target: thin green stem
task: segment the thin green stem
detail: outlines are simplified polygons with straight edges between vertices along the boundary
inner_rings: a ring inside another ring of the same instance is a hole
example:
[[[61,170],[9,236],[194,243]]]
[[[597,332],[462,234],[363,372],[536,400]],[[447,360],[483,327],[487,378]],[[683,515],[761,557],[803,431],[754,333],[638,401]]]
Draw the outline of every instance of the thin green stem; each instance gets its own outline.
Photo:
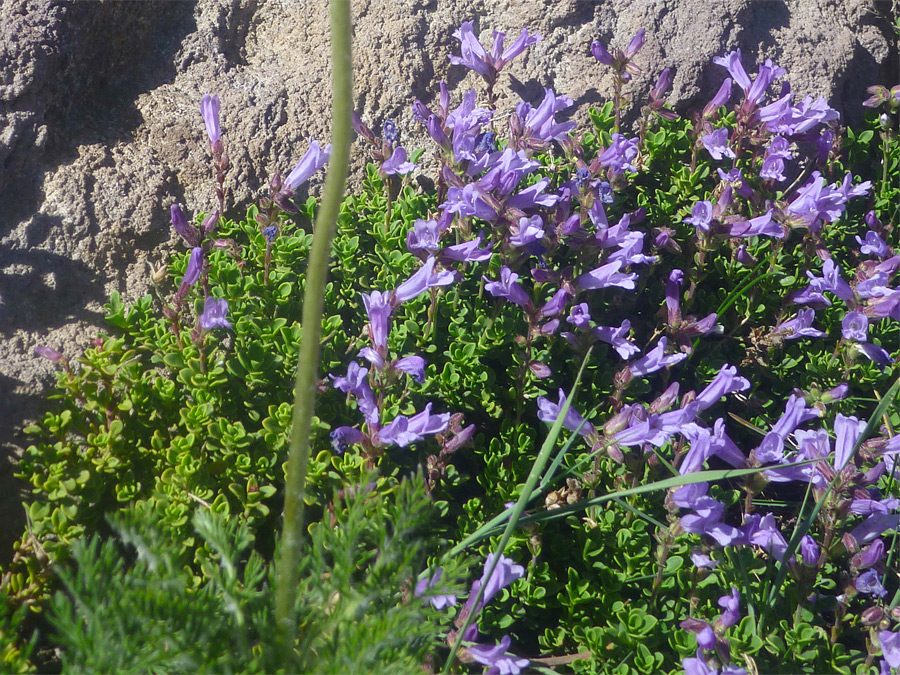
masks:
[[[284,520],[280,554],[277,571],[275,607],[279,644],[285,669],[290,672],[292,668],[296,630],[294,611],[303,541],[304,496],[309,453],[309,436],[314,407],[319,358],[324,295],[330,252],[348,174],[351,132],[352,85],[351,30],[351,0],[331,0],[332,83],[333,104],[332,152],[308,262],[302,319],[303,329],[300,342],[289,457],[286,469]]]

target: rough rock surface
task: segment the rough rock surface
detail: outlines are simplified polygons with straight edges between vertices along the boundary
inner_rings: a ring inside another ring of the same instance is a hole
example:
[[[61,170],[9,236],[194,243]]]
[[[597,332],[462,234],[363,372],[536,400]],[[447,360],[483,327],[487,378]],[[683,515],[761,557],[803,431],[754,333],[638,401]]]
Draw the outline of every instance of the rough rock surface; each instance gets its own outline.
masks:
[[[113,289],[132,299],[148,290],[148,263],[161,261],[179,245],[170,231],[167,206],[178,200],[191,212],[213,208],[214,187],[198,103],[204,92],[221,95],[223,135],[232,164],[228,174],[230,216],[237,216],[262,193],[271,173],[288,171],[307,148],[308,137],[327,140],[330,105],[326,3],[301,0],[197,0],[193,2],[62,2],[55,0],[0,0],[0,299],[0,441],[12,460],[22,447],[17,429],[44,406],[40,395],[52,382],[52,365],[31,356],[38,343],[75,357],[103,325],[101,305]],[[449,66],[447,55],[459,49],[451,33],[464,20],[475,19],[476,32],[488,44],[492,28],[516,35],[524,24],[544,37],[502,75],[512,98],[540,101],[544,85],[576,100],[575,120],[611,94],[612,77],[589,55],[592,38],[621,47],[641,26],[647,29],[647,41],[638,59],[645,73],[635,81],[637,91],[645,93],[664,66],[676,68],[671,100],[679,110],[703,104],[725,76],[710,58],[739,47],[752,74],[752,60],[770,57],[786,69],[795,93],[822,95],[854,120],[867,85],[896,83],[900,76],[896,41],[891,29],[891,3],[872,0],[559,0],[549,3],[536,0],[354,0],[357,111],[378,131],[384,119],[394,118],[412,147],[422,138],[409,107],[414,96],[430,102],[441,77],[452,87],[476,83],[473,75]],[[0,472],[0,493],[15,501],[10,467]],[[11,514],[0,538],[16,537],[18,516]]]

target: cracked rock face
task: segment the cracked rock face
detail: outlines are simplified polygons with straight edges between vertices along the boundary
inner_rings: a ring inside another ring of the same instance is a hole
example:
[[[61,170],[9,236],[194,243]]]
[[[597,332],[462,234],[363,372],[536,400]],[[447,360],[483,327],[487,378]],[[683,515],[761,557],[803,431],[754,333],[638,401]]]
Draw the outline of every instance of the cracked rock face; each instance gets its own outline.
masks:
[[[0,404],[4,413],[0,442],[13,457],[22,443],[15,430],[43,407],[41,395],[52,381],[52,365],[31,355],[39,343],[76,357],[103,324],[101,306],[113,289],[130,300],[148,291],[150,267],[181,246],[169,227],[169,205],[177,200],[190,214],[214,208],[214,181],[198,102],[204,93],[220,94],[223,138],[231,164],[227,174],[227,215],[238,218],[264,191],[271,174],[288,172],[304,153],[310,137],[327,142],[330,113],[328,3],[299,0],[200,0],[174,3],[130,2],[83,3],[52,0],[0,0],[0,250]],[[429,147],[409,108],[414,96],[430,104],[438,81],[445,78],[458,99],[461,87],[478,86],[474,75],[449,64],[448,55],[459,50],[452,33],[464,20],[474,19],[476,34],[489,45],[493,28],[515,35],[524,24],[544,37],[502,74],[500,109],[520,99],[539,103],[545,86],[576,100],[573,119],[584,122],[587,108],[611,97],[612,77],[589,53],[593,38],[619,48],[642,26],[647,40],[636,61],[645,71],[633,84],[639,101],[665,66],[674,67],[674,85],[668,100],[679,110],[700,108],[725,78],[725,71],[711,63],[712,57],[740,47],[749,72],[757,60],[771,58],[787,70],[794,93],[826,96],[832,106],[857,121],[867,85],[896,85],[899,58],[890,20],[891,4],[867,0],[719,0],[559,0],[550,4],[537,0],[354,0],[356,110],[377,133],[385,119],[395,119],[408,147]]]

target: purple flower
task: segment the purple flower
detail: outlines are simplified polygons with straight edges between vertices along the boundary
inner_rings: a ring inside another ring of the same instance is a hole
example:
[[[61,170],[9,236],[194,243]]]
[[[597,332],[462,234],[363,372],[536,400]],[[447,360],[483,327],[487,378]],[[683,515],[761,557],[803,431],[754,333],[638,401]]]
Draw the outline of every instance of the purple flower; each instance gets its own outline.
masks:
[[[881,646],[884,659],[891,668],[900,668],[900,632],[883,631],[879,631],[878,638]]]
[[[881,577],[876,570],[868,570],[855,579],[854,586],[858,592],[881,598],[887,595],[887,591],[881,581]]]
[[[304,156],[283,182],[283,189],[288,192],[292,192],[296,191],[298,187],[309,179],[312,175],[326,164],[329,160],[332,146],[329,143],[322,151],[317,141],[312,141],[308,150]]]
[[[423,596],[429,590],[439,583],[443,572],[443,568],[438,567],[434,574],[430,577],[423,578],[418,581],[413,594],[417,597]],[[428,596],[429,603],[436,609],[440,610],[446,607],[451,607],[457,605],[457,599],[455,595],[449,594],[443,595],[432,595]]]
[[[589,328],[589,326],[591,319],[589,312],[589,306],[585,303],[580,303],[570,309],[570,314],[567,318],[568,322],[573,324],[576,328],[584,330]]]
[[[864,570],[873,567],[881,561],[885,552],[885,546],[883,540],[879,538],[874,540],[873,542],[854,557],[852,563],[858,570]]]
[[[738,391],[744,391],[750,388],[750,382],[746,379],[737,375],[737,368],[726,364],[720,370],[712,382],[703,389],[697,397],[696,401],[699,405],[701,411],[710,407],[726,395]]]
[[[702,143],[714,160],[722,160],[723,156],[729,158],[733,159],[735,155],[728,145],[729,137],[729,130],[726,128],[720,128],[709,134],[704,135],[701,139]]]
[[[639,359],[630,365],[629,368],[633,377],[641,377],[652,373],[664,368],[678,363],[685,359],[688,355],[684,353],[665,355],[665,351],[667,346],[667,337],[661,337],[656,347]]]
[[[488,244],[483,248],[478,248],[482,240],[480,233],[476,238],[470,241],[444,248],[441,252],[441,257],[450,260],[465,262],[482,262],[490,259],[492,252],[492,245]]]
[[[485,675],[519,675],[530,663],[528,659],[506,656],[512,640],[508,635],[504,635],[499,644],[495,646],[477,644],[467,648],[471,657],[480,664],[489,667]]]
[[[539,311],[539,315],[541,319],[555,316],[561,312],[564,308],[569,294],[565,288],[557,290],[552,297],[543,305]]]
[[[525,247],[540,241],[544,236],[543,221],[540,216],[536,215],[531,217],[523,217],[519,219],[518,223],[511,228],[512,234],[509,241],[511,245],[518,248]]]
[[[626,171],[633,172],[637,172],[637,169],[630,163],[637,157],[638,151],[638,139],[626,139],[622,134],[616,133],[612,133],[612,144],[602,152],[598,159],[601,166],[611,168],[613,175],[620,175]]]
[[[395,122],[390,119],[386,119],[383,125],[382,133],[384,140],[391,144],[396,144],[399,140],[399,131]]]
[[[815,566],[818,562],[820,555],[820,548],[813,538],[807,534],[801,539],[800,546],[800,553],[804,564],[808,566]]]
[[[861,353],[874,363],[882,370],[887,366],[894,362],[887,351],[876,345],[868,343],[859,343],[855,344],[855,348]]]
[[[858,312],[848,312],[844,317],[842,321],[842,335],[844,339],[865,342],[867,341],[868,318],[864,313]]]
[[[730,99],[732,91],[732,79],[727,78],[722,84],[713,98],[707,103],[702,112],[703,118],[713,118],[717,113],[719,108],[723,106]]]
[[[390,300],[390,293],[374,291],[370,294],[362,293],[363,302],[368,316],[370,338],[377,349],[383,350],[387,349],[387,337],[389,329],[389,318],[393,309]]]
[[[787,178],[783,175],[784,165],[784,160],[792,158],[788,141],[781,136],[775,136],[770,143],[765,155],[762,167],[759,174],[761,178],[783,181]]]
[[[187,289],[194,285],[199,279],[203,263],[203,250],[199,246],[192,249],[184,277],[181,283],[181,288]]]
[[[421,219],[417,219],[412,230],[408,231],[406,242],[408,250],[416,255],[422,256],[437,251],[439,247],[439,243],[440,235],[437,222],[433,220],[426,221]]]
[[[604,65],[610,66],[613,65],[615,59],[601,42],[595,40],[591,44],[591,51],[593,55],[598,61]]]
[[[203,311],[199,318],[201,327],[204,331],[208,331],[214,328],[219,327],[231,330],[232,326],[226,318],[228,307],[227,299],[216,299],[211,296],[206,298]]]
[[[563,388],[558,389],[558,403],[554,404],[546,398],[541,396],[537,398],[538,410],[538,419],[549,424],[555,423],[561,411],[567,400]],[[583,417],[575,410],[574,406],[570,406],[563,421],[563,426],[570,431],[577,431],[580,435],[585,436],[591,435],[594,431],[593,427],[589,422],[585,422]]]
[[[714,560],[709,556],[698,551],[691,551],[690,557],[695,566],[699,569],[711,569],[718,566],[719,562]]]
[[[839,189],[835,183],[830,187],[825,185],[825,180],[818,171],[814,171],[810,182],[804,186],[788,207],[787,211],[798,225],[814,230],[820,229],[821,225],[818,221],[835,222],[843,214],[847,200],[852,197],[865,193],[869,187],[869,183],[863,183],[855,187],[851,187],[852,176],[847,174]]]
[[[801,337],[824,337],[828,334],[812,327],[812,323],[815,318],[815,309],[801,309],[794,318],[781,322],[773,328],[772,334],[780,336],[787,340],[797,339]]]
[[[526,308],[531,306],[531,301],[524,289],[516,282],[519,276],[504,265],[500,271],[500,281],[490,281],[485,276],[485,289],[495,297],[507,299],[516,304]]]
[[[846,417],[839,413],[836,417],[834,424],[835,440],[835,448],[834,467],[836,471],[842,470],[849,460],[852,452],[865,427],[865,423],[852,416]]]
[[[440,208],[451,213],[456,213],[463,217],[473,216],[489,222],[495,221],[497,217],[497,211],[485,202],[487,196],[479,185],[471,182],[462,188],[452,187],[448,189],[447,198]]]
[[[629,290],[634,290],[635,286],[634,282],[638,275],[633,273],[629,274],[618,273],[618,271],[623,265],[623,261],[617,260],[608,263],[596,269],[581,275],[575,279],[576,288],[580,291],[616,286]]]
[[[709,233],[713,215],[713,207],[710,201],[704,200],[694,204],[691,213],[691,217],[683,219],[683,222],[694,225],[699,230],[705,233]]]
[[[335,454],[342,455],[346,450],[349,445],[362,443],[364,439],[362,432],[355,428],[347,426],[343,426],[337,428],[330,433],[332,441],[332,448]]]
[[[725,67],[729,72],[734,80],[743,89],[745,93],[749,91],[751,83],[749,78],[741,63],[741,53],[739,48],[733,52],[725,54],[724,57],[717,57],[713,58],[713,62],[718,65]]]
[[[695,634],[699,650],[704,650],[708,651],[714,649],[716,644],[716,636],[712,627],[705,621],[694,618],[689,618],[679,622],[681,628]]]
[[[784,230],[772,217],[772,210],[770,209],[766,214],[750,220],[734,223],[731,226],[729,234],[733,237],[772,236],[776,238],[784,238],[785,234]]]
[[[382,163],[379,171],[385,176],[398,174],[403,175],[411,173],[416,167],[416,165],[407,161],[407,152],[402,146],[398,146],[394,150],[389,159]]]
[[[884,259],[892,255],[893,251],[884,241],[878,233],[870,230],[866,232],[864,241],[857,236],[854,238],[861,246],[860,252],[865,255],[873,255],[878,257]]]
[[[558,96],[550,89],[545,89],[545,96],[538,108],[532,108],[524,103],[517,105],[517,113],[528,136],[547,143],[551,140],[563,141],[576,126],[574,122],[557,123],[554,117],[556,113],[572,106],[573,102],[571,98],[563,96]]]
[[[630,40],[624,51],[624,55],[626,59],[632,59],[644,44],[645,38],[645,29],[641,28],[637,32]]]
[[[425,435],[430,435],[440,433],[446,429],[449,423],[450,413],[431,415],[432,404],[428,403],[422,412],[410,418],[399,414],[387,425],[378,431],[378,439],[382,445],[395,445],[403,447],[423,439]]]
[[[412,376],[415,381],[419,383],[424,383],[426,362],[422,357],[416,356],[409,356],[397,360],[393,363],[392,367],[397,370],[404,372]]]
[[[195,247],[200,245],[200,236],[197,228],[189,224],[179,204],[173,203],[170,209],[172,225],[177,234],[183,239],[188,246]]]
[[[452,35],[461,42],[461,57],[450,55],[450,62],[454,65],[462,65],[480,74],[488,83],[493,83],[497,75],[507,63],[523,52],[528,47],[533,45],[541,39],[541,35],[533,34],[529,35],[527,29],[523,27],[521,34],[513,44],[504,51],[503,46],[506,34],[495,30],[493,34],[494,40],[490,55],[486,53],[483,47],[472,31],[473,21],[463,23]]]
[[[55,363],[58,363],[64,360],[63,355],[50,347],[39,345],[34,348],[34,355],[47,359]]]
[[[651,101],[660,101],[673,82],[673,74],[671,68],[665,68],[660,75],[650,92],[649,97]]]
[[[763,516],[753,514],[747,517],[742,529],[747,540],[750,544],[759,546],[770,553],[778,560],[782,560],[787,550],[787,543],[775,524],[774,516],[771,512]]]
[[[638,347],[626,339],[630,332],[631,325],[629,320],[625,319],[619,327],[613,327],[599,326],[594,328],[591,332],[592,336],[601,341],[612,345],[621,358],[626,360],[639,353],[640,351]]]
[[[416,297],[430,288],[449,285],[455,280],[451,271],[434,272],[435,260],[434,256],[429,256],[424,265],[406,281],[396,288],[391,297],[391,306],[396,307],[405,302]]]
[[[717,623],[724,628],[728,628],[736,624],[740,617],[739,605],[740,603],[740,593],[736,588],[732,587],[730,595],[721,596],[718,600],[718,605],[724,609],[723,613]]]
[[[500,559],[489,579],[486,574],[492,565],[494,558],[494,553],[488,553],[481,579],[474,582],[471,588],[469,597],[465,606],[471,611],[474,600],[481,586],[486,585],[479,605],[479,609],[487,605],[498,592],[523,576],[526,570],[520,565],[515,565],[511,559],[501,555]]]
[[[220,125],[219,121],[220,103],[218,95],[211,96],[207,94],[202,97],[200,109],[203,118],[210,144],[214,144],[220,140]]]

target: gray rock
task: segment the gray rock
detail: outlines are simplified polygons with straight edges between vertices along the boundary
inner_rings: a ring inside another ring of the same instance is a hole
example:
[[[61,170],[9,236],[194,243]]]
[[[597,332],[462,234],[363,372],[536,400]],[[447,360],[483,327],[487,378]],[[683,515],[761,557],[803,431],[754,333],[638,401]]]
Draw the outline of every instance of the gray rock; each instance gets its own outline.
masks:
[[[204,92],[221,95],[223,136],[231,163],[228,173],[228,216],[239,216],[260,195],[274,171],[287,172],[306,150],[309,137],[327,141],[330,109],[327,3],[304,0],[198,0],[194,2],[63,2],[52,0],[0,0],[0,246],[0,406],[4,415],[0,441],[13,459],[22,449],[17,429],[43,407],[41,396],[52,381],[52,365],[31,355],[39,343],[76,357],[103,325],[101,305],[113,289],[132,299],[148,290],[148,268],[181,246],[170,230],[168,206],[176,200],[193,213],[214,208],[214,182],[198,104]],[[897,83],[898,55],[889,17],[890,4],[861,0],[718,0],[559,0],[555,2],[484,0],[355,0],[356,109],[377,132],[387,117],[396,120],[408,146],[427,145],[409,110],[413,96],[431,102],[441,77],[457,90],[477,83],[474,75],[449,66],[447,56],[459,48],[451,34],[463,20],[473,19],[484,44],[494,28],[515,36],[524,24],[544,37],[501,76],[509,90],[500,106],[521,98],[537,103],[545,85],[576,100],[575,120],[585,121],[587,108],[612,95],[612,77],[589,53],[591,39],[622,47],[641,26],[647,29],[646,43],[637,60],[645,68],[634,89],[644,94],[665,65],[676,68],[670,101],[680,110],[702,106],[725,76],[710,58],[739,47],[752,74],[752,61],[769,57],[785,68],[796,94],[826,95],[831,105],[858,120],[867,85]],[[0,493],[13,496],[8,468]]]

